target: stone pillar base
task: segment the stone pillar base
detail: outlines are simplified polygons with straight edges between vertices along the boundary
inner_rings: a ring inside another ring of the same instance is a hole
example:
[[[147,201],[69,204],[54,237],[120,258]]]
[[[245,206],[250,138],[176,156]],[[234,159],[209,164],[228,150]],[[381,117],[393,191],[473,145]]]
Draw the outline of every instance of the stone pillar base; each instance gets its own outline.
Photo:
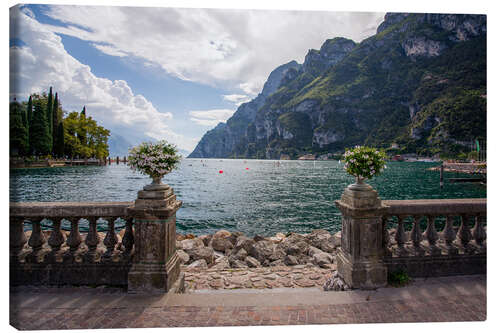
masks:
[[[166,293],[175,285],[177,289],[184,290],[184,279],[178,279],[180,274],[180,260],[175,251],[174,253],[169,259],[166,264],[158,264],[134,263],[128,275],[128,293],[135,294],[143,294]]]
[[[337,254],[337,270],[339,274],[350,287],[356,289],[374,289],[386,286],[387,284],[387,267],[383,262],[375,260],[373,261],[358,261],[354,264],[348,260],[346,255],[343,252],[341,248]]]

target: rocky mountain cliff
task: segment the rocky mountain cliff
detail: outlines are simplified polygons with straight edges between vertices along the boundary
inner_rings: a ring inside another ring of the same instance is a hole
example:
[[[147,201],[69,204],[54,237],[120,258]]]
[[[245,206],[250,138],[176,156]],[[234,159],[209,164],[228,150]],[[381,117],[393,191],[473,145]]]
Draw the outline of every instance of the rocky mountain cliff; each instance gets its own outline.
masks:
[[[319,50],[309,50],[302,65],[294,61],[278,67],[270,75],[261,93],[253,100],[240,106],[228,121],[207,132],[189,157],[246,158],[279,158],[284,154],[295,157],[305,153],[341,152],[345,147],[362,144],[388,148],[393,143],[398,143],[399,152],[451,155],[470,148],[463,146],[471,140],[486,137],[486,15],[416,14],[388,13],[374,35],[357,44],[350,40],[339,37],[325,41]]]

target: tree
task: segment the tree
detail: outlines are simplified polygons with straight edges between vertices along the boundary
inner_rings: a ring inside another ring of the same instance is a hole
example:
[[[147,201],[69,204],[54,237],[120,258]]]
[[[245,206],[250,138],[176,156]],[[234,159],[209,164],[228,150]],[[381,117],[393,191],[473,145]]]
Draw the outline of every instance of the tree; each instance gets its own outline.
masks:
[[[53,133],[52,137],[53,141],[53,149],[54,155],[59,156],[64,156],[64,133],[62,121],[63,115],[62,109],[59,100],[57,91],[55,94],[53,106],[52,119]]]
[[[27,123],[26,127],[28,139],[27,141],[28,143],[27,153],[28,155],[31,150],[30,147],[31,144],[29,138],[30,140],[30,127],[31,127],[33,108],[32,97],[30,94],[29,99],[27,105]]]
[[[52,140],[49,134],[49,128],[48,124],[45,110],[43,102],[41,99],[38,99],[33,102],[34,107],[33,118],[30,134],[32,152],[36,155],[47,155],[51,153],[52,149]]]
[[[10,117],[10,151],[11,155],[16,156],[23,156],[27,154],[29,149],[28,142],[28,132],[26,126],[26,115],[23,109],[21,104],[14,99],[14,101],[10,103],[10,111],[9,109]]]
[[[86,110],[85,106],[84,106],[80,114],[79,121],[80,126],[78,127],[77,132],[77,137],[79,140],[82,146],[84,146],[88,143],[86,142],[87,138],[87,135],[85,126],[86,114]]]
[[[49,128],[49,134],[52,138],[53,134],[53,105],[54,101],[53,100],[53,96],[52,87],[50,87],[49,92],[49,94],[47,100],[47,106],[46,112],[47,116],[47,120]]]

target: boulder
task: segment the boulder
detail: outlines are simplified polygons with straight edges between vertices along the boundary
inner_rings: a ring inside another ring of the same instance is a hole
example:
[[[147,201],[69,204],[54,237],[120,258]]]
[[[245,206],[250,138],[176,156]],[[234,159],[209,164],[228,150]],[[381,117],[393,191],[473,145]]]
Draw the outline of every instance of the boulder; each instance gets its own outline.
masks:
[[[226,250],[234,248],[232,243],[228,237],[213,237],[211,241],[210,240],[210,245],[213,249],[217,251],[226,252]]]
[[[247,251],[243,248],[242,248],[236,253],[231,255],[230,257],[234,258],[238,260],[244,261],[248,254]]]
[[[180,242],[181,244],[180,248],[185,251],[189,251],[199,247],[204,247],[204,245],[203,241],[197,238],[192,238],[194,239],[185,239]]]
[[[233,246],[235,245],[238,238],[239,237],[245,235],[241,232],[235,231],[237,232],[232,232],[230,236],[229,235],[229,239],[233,245]]]
[[[283,260],[281,259],[277,260],[271,262],[266,265],[267,266],[275,267],[276,266],[284,266],[285,264]]]
[[[215,265],[210,268],[222,270],[230,268],[230,266],[229,261],[227,257],[224,256],[217,259],[216,258]]]
[[[260,261],[258,262],[264,263],[265,260],[272,256],[275,250],[276,245],[272,242],[267,240],[261,240],[253,244],[251,248],[249,254],[253,257]]]
[[[213,235],[213,238],[226,238],[231,236],[231,232],[230,232],[226,230],[222,229],[218,231]]]
[[[313,230],[310,234],[306,236],[307,241],[310,245],[320,249],[327,252],[332,252],[335,248],[333,244],[332,236],[328,231],[321,229],[315,229],[317,230]]]
[[[335,246],[336,247],[342,246],[341,245],[341,231],[338,232],[333,235],[333,242]]]
[[[229,257],[228,260],[229,264],[231,268],[246,268],[248,267],[246,263],[240,260],[236,259],[233,257]]]
[[[324,268],[328,268],[329,266],[333,261],[333,257],[327,253],[325,252],[320,252],[322,253],[317,253],[313,255],[313,262],[320,267]]]
[[[183,250],[190,255],[190,260],[195,261],[199,260],[200,259],[204,259],[207,263],[209,265],[213,264],[215,260],[215,256],[213,248],[202,246],[199,247],[188,249]],[[185,239],[183,242],[186,241]]]
[[[324,253],[323,251],[315,247],[311,246],[308,249],[308,250],[307,254],[311,257],[315,256],[314,255],[314,254],[319,253]]]
[[[269,261],[281,260],[286,256],[286,252],[283,250],[277,247],[275,247],[274,251],[267,259],[271,260]]]
[[[252,247],[255,242],[254,240],[248,237],[244,236],[239,236],[236,241],[233,251],[235,250],[237,251],[242,248],[249,253]]]
[[[307,242],[303,241],[299,241],[294,243],[288,240],[286,240],[280,244],[280,247],[284,249],[287,254],[292,255],[297,255],[307,253],[308,249],[309,249],[309,245]]]
[[[286,235],[282,233],[278,232],[279,233],[276,233],[275,237],[278,238],[282,240],[286,238]]]
[[[180,259],[180,263],[183,264],[185,264],[189,262],[190,258],[189,254],[182,250],[177,250],[176,252]]]
[[[186,267],[190,268],[201,268],[205,269],[208,268],[207,262],[203,259],[200,259],[195,261]]]
[[[255,242],[258,242],[264,240],[266,239],[264,237],[259,235],[255,235],[253,239]]]
[[[283,260],[284,264],[288,266],[292,266],[300,264],[299,263],[298,258],[292,255],[286,255]]]
[[[245,259],[245,263],[250,267],[252,268],[261,267],[261,266],[260,262],[256,259],[250,256],[247,256]]]
[[[213,236],[211,235],[202,235],[198,237],[198,238],[202,240],[205,246],[209,246],[209,244]]]

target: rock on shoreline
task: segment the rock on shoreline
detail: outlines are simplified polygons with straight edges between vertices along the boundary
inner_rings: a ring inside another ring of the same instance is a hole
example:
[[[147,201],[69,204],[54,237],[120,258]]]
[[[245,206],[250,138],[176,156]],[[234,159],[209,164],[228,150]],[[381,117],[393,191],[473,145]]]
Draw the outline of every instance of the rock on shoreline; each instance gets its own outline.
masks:
[[[202,235],[197,237],[191,234],[184,235],[176,234],[176,245],[182,265],[192,268],[206,269],[253,268],[263,267],[304,265],[309,263],[322,268],[331,268],[335,263],[336,250],[340,245],[340,232],[333,235],[322,229],[317,229],[308,234],[302,234],[291,232],[285,234],[280,232],[271,237],[255,236],[251,239],[240,232],[232,232],[225,230],[220,230],[213,234]]]

